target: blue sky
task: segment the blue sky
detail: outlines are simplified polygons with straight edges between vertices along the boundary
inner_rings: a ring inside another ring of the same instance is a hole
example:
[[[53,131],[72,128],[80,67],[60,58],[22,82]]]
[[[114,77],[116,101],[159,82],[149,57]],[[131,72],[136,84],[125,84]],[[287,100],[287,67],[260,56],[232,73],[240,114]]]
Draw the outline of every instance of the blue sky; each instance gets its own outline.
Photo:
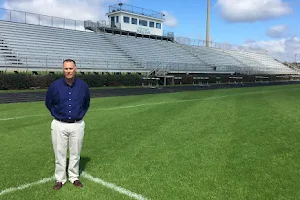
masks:
[[[248,46],[261,48],[269,51],[285,60],[290,60],[294,57],[295,53],[299,53],[299,63],[300,61],[300,27],[299,23],[300,15],[300,0],[211,0],[211,38],[214,42],[223,43],[228,43],[241,46]],[[183,1],[159,0],[153,0],[149,1],[141,0],[123,0],[124,3],[157,11],[162,11],[166,13],[166,22],[165,30],[174,31],[176,36],[180,36],[205,40],[206,34],[206,0],[187,0]],[[106,19],[105,13],[108,11],[108,5],[114,4],[120,2],[115,0],[0,0],[0,7],[10,9],[19,10],[61,17],[80,20],[90,19],[96,21],[100,19]]]
[[[241,21],[235,20],[233,22],[222,16],[221,6],[217,4],[217,0],[211,0],[211,36],[214,42],[237,44],[235,45],[241,45],[248,41],[265,41],[295,36],[299,38],[300,32],[300,25],[299,21],[300,17],[300,0],[291,0],[281,1],[282,3],[286,3],[287,7],[291,9],[290,13],[279,15],[274,14],[274,15],[267,18],[261,17],[261,19],[252,19],[249,16],[249,21],[246,20],[248,16],[242,16],[245,18]],[[174,27],[167,27],[165,28],[173,32],[177,35],[201,39],[205,39],[206,35],[206,0],[169,1],[171,0],[164,1],[154,0],[150,1],[130,0],[130,3],[152,9],[165,10],[177,19],[178,25]],[[284,26],[285,28],[280,31],[282,34],[271,34],[267,35],[268,30],[276,26]],[[253,10],[253,12],[257,12],[256,16],[262,10]],[[236,9],[231,12],[238,12]],[[230,4],[230,0],[226,0],[228,1]]]

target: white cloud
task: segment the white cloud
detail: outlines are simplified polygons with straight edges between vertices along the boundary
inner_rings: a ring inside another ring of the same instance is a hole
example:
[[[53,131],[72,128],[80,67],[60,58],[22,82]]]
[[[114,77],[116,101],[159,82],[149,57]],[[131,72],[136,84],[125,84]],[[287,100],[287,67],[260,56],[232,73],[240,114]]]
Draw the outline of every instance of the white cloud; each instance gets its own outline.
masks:
[[[216,6],[220,9],[221,15],[226,21],[233,22],[253,22],[261,20],[265,20],[279,17],[290,14],[292,12],[292,8],[286,3],[282,2],[282,0],[218,0]]]
[[[176,27],[178,24],[178,22],[175,16],[174,16],[167,11],[163,11],[161,12],[165,14],[165,15],[164,19],[165,17],[164,25],[168,26],[169,27]]]
[[[242,46],[246,47],[251,48],[256,48],[265,50],[284,61],[288,61],[293,62],[295,57],[296,53],[300,55],[300,38],[298,37],[293,37],[289,38],[285,38],[277,40],[263,41],[255,41],[249,42],[249,41]]]
[[[2,7],[6,9],[13,10],[18,10],[16,11],[6,12],[2,19],[17,22],[24,22],[32,24],[37,24],[57,27],[74,29],[79,30],[84,30],[84,25],[83,21],[88,20],[96,21],[107,20],[106,14],[108,11],[108,6],[116,3],[121,1],[115,0],[7,0],[3,3]],[[31,14],[29,13],[36,13],[42,15]],[[28,12],[25,17],[24,12]],[[54,16],[53,19],[48,16]],[[16,12],[18,11],[25,11],[23,12]],[[69,20],[63,20],[65,19],[71,19]]]
[[[82,22],[77,22],[76,26],[83,28],[83,22],[85,20],[99,21],[103,20],[107,20],[106,14],[108,11],[108,6],[114,4],[118,3],[121,1],[119,0],[7,0],[3,3],[2,7],[6,9],[22,11],[44,15],[39,18],[37,15],[30,14],[26,14],[26,23],[39,24],[39,19],[41,25],[50,25],[51,27],[52,22],[51,18],[46,16],[53,16],[65,19],[71,19],[73,20],[65,21],[61,19],[54,18],[54,22],[55,26],[63,27],[68,28],[74,28],[75,24],[75,20],[82,21]],[[4,19],[13,21],[18,22],[25,22],[25,14],[21,12],[13,12],[5,14]],[[178,21],[170,12],[164,11],[165,16],[165,20],[164,24],[169,27],[174,27],[178,25]],[[123,2],[127,2],[127,0],[121,0]]]
[[[284,25],[276,25],[278,26],[273,26],[268,29],[266,33],[269,37],[274,38],[281,38],[286,36],[288,30],[288,26]]]
[[[116,0],[8,0],[4,2],[3,7],[12,10],[17,10],[51,16],[55,16],[57,17],[83,21],[86,20],[92,20],[94,21],[103,20],[107,18],[105,15],[108,11],[108,4],[119,2]]]

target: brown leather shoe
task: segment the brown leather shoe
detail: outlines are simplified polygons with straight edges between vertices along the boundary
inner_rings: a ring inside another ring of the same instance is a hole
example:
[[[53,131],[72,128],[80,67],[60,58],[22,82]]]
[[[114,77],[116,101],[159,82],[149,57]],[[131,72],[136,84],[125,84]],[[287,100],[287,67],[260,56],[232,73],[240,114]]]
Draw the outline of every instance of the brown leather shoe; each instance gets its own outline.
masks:
[[[63,185],[62,182],[56,182],[56,183],[53,187],[54,190],[58,190],[62,188]]]
[[[82,183],[78,180],[75,180],[73,183],[74,186],[78,188],[82,188],[83,187]]]

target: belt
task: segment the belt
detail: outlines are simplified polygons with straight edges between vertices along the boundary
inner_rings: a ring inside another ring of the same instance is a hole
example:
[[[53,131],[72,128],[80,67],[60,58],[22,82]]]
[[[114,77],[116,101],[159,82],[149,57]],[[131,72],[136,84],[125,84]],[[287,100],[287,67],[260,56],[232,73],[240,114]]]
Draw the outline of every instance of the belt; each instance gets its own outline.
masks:
[[[68,123],[74,123],[82,120],[82,118],[80,119],[70,120],[66,120],[55,118],[57,120],[61,122]]]

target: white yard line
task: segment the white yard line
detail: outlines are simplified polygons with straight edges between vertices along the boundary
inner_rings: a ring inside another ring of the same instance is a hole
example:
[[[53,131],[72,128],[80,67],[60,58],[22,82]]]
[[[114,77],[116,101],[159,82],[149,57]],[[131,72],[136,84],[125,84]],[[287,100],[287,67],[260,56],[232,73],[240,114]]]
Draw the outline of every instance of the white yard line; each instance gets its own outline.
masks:
[[[142,196],[143,195],[137,194],[126,189],[116,185],[112,183],[107,182],[99,178],[94,177],[85,172],[82,172],[81,176],[89,180],[102,185],[108,188],[118,192],[120,193],[128,196],[138,200],[147,200],[147,198]]]
[[[0,118],[0,121],[5,121],[19,119],[31,117],[37,117],[48,116],[50,115],[44,115],[46,114],[42,115],[29,115],[16,117],[6,118]]]
[[[157,105],[166,104],[177,103],[181,103],[195,101],[206,101],[210,100],[219,99],[230,97],[238,96],[243,95],[256,94],[260,94],[272,92],[276,92],[299,89],[300,88],[290,88],[292,89],[273,90],[262,91],[254,92],[239,93],[237,94],[227,95],[211,97],[203,98],[191,99],[183,100],[171,101],[159,102],[151,103],[139,104],[127,106],[114,107],[110,108],[96,109],[90,109],[89,111],[93,112],[98,111],[105,111],[122,109],[133,108],[145,106]],[[0,121],[4,121],[20,119],[32,117],[36,117],[49,116],[45,114],[41,115],[43,114],[39,115],[28,115],[16,117],[4,118],[0,118]]]
[[[234,94],[229,95],[217,96],[203,98],[191,99],[184,100],[170,101],[159,102],[151,103],[139,104],[127,106],[114,107],[110,108],[96,109],[92,109],[88,111],[101,111],[114,110],[123,109],[140,107],[145,106],[157,105],[175,103],[181,103],[195,101],[206,101],[210,100],[219,99],[230,97],[238,96],[242,95],[257,94],[261,94],[271,92],[277,92],[289,90],[298,89],[300,88],[291,88],[291,89],[273,90],[254,92],[250,92]]]
[[[13,187],[5,189],[0,192],[0,196],[13,192],[20,190],[26,189],[26,188],[42,184],[49,182],[55,179],[53,178],[55,177],[48,177],[50,178],[45,178],[40,180],[36,182],[25,184],[17,187]]]
[[[148,199],[142,196],[142,195],[132,192],[126,189],[116,185],[112,183],[107,182],[99,178],[94,177],[85,172],[82,172],[81,176],[95,183],[101,184],[102,185],[108,188],[120,193],[128,196],[135,199],[140,200],[146,200]],[[25,184],[17,187],[13,187],[5,189],[0,192],[0,196],[10,193],[20,190],[24,190],[24,189],[38,185],[39,185],[52,181],[54,181],[54,177],[48,177],[50,178],[45,178],[40,180],[36,182]]]

